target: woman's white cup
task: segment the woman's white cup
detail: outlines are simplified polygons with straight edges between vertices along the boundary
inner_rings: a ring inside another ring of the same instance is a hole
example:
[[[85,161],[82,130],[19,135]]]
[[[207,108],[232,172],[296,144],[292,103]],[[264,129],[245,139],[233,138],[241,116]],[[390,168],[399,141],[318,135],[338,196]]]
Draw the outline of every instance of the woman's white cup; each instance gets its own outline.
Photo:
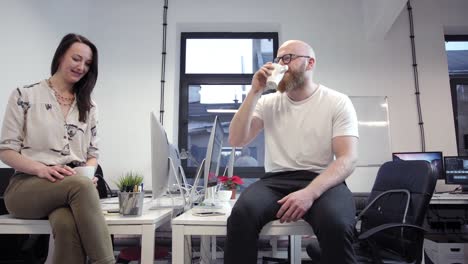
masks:
[[[80,167],[75,167],[74,169],[76,173],[76,175],[80,176],[84,176],[89,178],[92,179],[93,179],[95,173],[96,167],[94,166],[82,166]]]
[[[272,64],[275,68],[272,73],[267,79],[266,90],[267,90],[271,89],[276,90],[279,83],[282,79],[284,75],[284,74],[288,69],[288,65],[283,65],[275,63]]]

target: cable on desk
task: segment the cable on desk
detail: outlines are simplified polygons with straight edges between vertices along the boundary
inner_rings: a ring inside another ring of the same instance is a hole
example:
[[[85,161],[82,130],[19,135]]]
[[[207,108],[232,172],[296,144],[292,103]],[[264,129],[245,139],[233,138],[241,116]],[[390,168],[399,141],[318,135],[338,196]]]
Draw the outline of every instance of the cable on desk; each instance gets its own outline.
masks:
[[[456,193],[458,194],[461,189],[461,186],[456,187],[455,189],[447,191],[444,191],[434,192],[434,194],[443,194],[450,193],[448,194]]]

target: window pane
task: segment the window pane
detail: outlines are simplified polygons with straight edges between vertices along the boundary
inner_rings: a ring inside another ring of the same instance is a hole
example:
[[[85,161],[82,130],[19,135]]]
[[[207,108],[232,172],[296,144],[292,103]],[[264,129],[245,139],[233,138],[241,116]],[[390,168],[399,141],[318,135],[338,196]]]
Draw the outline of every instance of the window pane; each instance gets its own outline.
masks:
[[[448,38],[455,41],[447,41],[445,46],[447,55],[448,69],[451,85],[452,103],[454,107],[454,119],[456,131],[458,150],[458,155],[463,156],[468,156],[468,122],[466,121],[468,116],[468,78],[467,80],[468,72],[468,38],[461,36],[452,36]]]
[[[189,103],[212,104],[227,104],[231,108],[233,107],[228,104],[238,104],[242,103],[248,92],[251,88],[251,85],[189,85]]]
[[[215,74],[223,73],[230,74],[254,73],[265,63],[273,60],[273,39],[186,39],[186,73],[191,74],[200,74],[204,73]]]
[[[458,139],[458,154],[461,156],[468,156],[468,121],[467,123],[468,117],[468,85],[463,85],[456,85],[457,114],[459,115],[456,117],[458,129],[457,133]]]
[[[450,41],[446,43],[446,47],[447,57],[449,69],[449,73],[451,76],[456,75],[464,75],[468,74],[468,41]]]

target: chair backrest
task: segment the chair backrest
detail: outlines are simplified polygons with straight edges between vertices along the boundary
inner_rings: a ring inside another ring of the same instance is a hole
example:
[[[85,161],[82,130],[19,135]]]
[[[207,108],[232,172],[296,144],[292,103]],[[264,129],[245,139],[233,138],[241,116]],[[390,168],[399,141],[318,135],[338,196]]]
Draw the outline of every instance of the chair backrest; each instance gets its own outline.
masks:
[[[368,204],[381,194],[382,196],[361,216],[361,232],[386,223],[403,223],[422,226],[426,212],[434,190],[437,179],[436,171],[428,161],[393,161],[384,163],[379,170],[375,182],[368,200]],[[374,242],[381,248],[387,249],[397,253],[406,258],[413,258],[414,252],[420,251],[418,243],[422,245],[423,237],[413,230],[397,228],[376,234],[373,238]],[[384,193],[395,189],[406,190],[410,193],[409,205],[407,193],[402,192],[393,192],[382,195]]]
[[[98,164],[95,173],[95,177],[99,178],[98,179],[97,184],[97,188],[99,195],[100,198],[107,198],[111,196],[111,192],[109,187],[107,183],[104,179],[104,176],[103,171],[101,165]]]
[[[3,199],[4,193],[9,183],[9,181],[11,177],[14,174],[15,170],[11,168],[0,168],[0,215],[7,214],[8,214],[8,212],[5,206],[4,200]]]
[[[14,174],[15,170],[11,168],[0,168],[0,196],[4,196],[3,195],[9,183],[9,181],[11,177]]]

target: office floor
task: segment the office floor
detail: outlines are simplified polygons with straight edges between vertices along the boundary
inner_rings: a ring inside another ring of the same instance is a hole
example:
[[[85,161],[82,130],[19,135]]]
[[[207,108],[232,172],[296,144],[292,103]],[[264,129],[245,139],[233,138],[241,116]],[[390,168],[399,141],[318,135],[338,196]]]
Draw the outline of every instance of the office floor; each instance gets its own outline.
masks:
[[[156,264],[171,263],[171,240],[170,233],[166,233],[163,226],[162,230],[158,230],[156,241],[156,254],[159,255],[153,263]],[[117,260],[120,250],[134,247],[139,244],[138,237],[134,236],[119,236],[113,240],[115,240],[114,252]],[[262,264],[262,256],[271,256],[271,245],[268,237],[265,237],[259,241],[259,254],[257,263]],[[192,263],[196,264],[200,262],[200,238],[195,236],[192,239],[193,250],[192,257]],[[223,263],[223,253],[224,237],[217,237],[217,259],[210,264],[219,264]],[[287,254],[287,248],[288,244],[287,236],[283,237],[277,237],[280,239],[277,243],[279,256],[286,258]],[[307,259],[307,256],[305,252],[305,246],[308,238],[303,238],[303,259]],[[132,261],[128,262],[120,261],[119,263],[124,263],[135,264],[139,261]],[[138,247],[135,252],[139,252]]]

